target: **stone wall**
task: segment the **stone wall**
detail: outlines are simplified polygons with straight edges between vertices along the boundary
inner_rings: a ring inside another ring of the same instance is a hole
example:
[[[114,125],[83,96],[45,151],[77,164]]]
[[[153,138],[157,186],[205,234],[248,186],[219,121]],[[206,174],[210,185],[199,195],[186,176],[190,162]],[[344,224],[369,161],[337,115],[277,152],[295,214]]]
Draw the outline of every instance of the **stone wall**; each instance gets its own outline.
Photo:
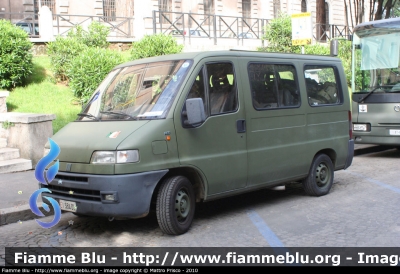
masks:
[[[29,159],[32,161],[32,166],[35,167],[38,161],[44,156],[43,153],[45,145],[48,140],[53,134],[52,122],[55,118],[55,114],[45,114],[23,113],[10,112],[6,113],[0,113],[0,138],[7,138],[7,146],[13,148],[18,148],[20,151],[20,158]]]
[[[37,163],[44,155],[43,153],[45,145],[48,140],[53,134],[52,121],[56,118],[54,114],[41,114],[29,113],[7,112],[6,103],[6,98],[10,92],[7,91],[0,91],[0,138],[5,138],[7,141],[7,146],[11,148],[18,148],[20,152],[20,158],[29,159],[32,161],[32,166],[35,167]]]

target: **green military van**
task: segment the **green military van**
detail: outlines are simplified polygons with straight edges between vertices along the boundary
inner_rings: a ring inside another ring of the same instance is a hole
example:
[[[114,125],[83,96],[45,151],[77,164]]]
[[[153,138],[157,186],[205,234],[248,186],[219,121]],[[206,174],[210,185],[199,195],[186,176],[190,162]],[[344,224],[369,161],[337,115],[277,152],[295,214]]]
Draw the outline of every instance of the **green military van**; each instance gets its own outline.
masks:
[[[184,234],[191,226],[196,204],[245,192],[296,182],[302,183],[306,193],[312,196],[326,195],[332,187],[335,170],[345,169],[352,164],[354,144],[352,137],[350,102],[344,71],[340,59],[327,56],[285,54],[230,50],[176,54],[142,59],[120,65],[114,68],[94,92],[88,103],[75,121],[68,124],[52,137],[61,149],[59,156],[59,172],[47,187],[53,192],[45,194],[58,200],[62,210],[71,211],[77,215],[102,216],[114,219],[144,217],[154,208],[161,229],[165,234]]]

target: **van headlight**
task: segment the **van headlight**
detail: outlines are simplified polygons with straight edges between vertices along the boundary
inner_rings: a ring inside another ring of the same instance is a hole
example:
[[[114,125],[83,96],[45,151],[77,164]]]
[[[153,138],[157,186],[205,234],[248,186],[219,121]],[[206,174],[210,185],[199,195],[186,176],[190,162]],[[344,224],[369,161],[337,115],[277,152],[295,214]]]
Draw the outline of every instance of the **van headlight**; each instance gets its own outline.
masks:
[[[139,154],[138,150],[125,150],[121,151],[96,151],[92,154],[91,161],[92,164],[106,164],[125,163],[131,163],[138,162],[139,160]]]

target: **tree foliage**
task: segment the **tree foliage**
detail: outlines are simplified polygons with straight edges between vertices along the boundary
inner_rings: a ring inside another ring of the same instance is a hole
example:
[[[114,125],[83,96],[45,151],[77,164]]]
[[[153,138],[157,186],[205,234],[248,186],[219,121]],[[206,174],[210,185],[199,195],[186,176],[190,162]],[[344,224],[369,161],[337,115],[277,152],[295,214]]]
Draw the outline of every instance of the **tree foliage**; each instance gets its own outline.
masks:
[[[392,17],[392,12],[395,8],[397,5],[397,11],[399,7],[399,5],[398,0],[370,0],[371,5],[370,12],[370,21],[375,20],[379,20],[384,18],[386,19]]]
[[[344,0],[344,4],[346,20],[346,25],[352,28],[361,23],[365,21],[371,21],[396,17],[400,17],[400,0]],[[367,3],[369,6],[369,11],[367,8]]]

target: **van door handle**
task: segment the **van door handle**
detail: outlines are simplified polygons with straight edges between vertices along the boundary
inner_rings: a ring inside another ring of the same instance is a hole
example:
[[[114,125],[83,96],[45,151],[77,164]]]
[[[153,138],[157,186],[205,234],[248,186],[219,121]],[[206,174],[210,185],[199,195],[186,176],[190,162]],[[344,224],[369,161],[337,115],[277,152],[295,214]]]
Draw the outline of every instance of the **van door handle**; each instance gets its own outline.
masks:
[[[237,120],[236,125],[237,123],[237,133],[245,133],[246,131],[246,124],[244,119],[240,119],[242,120]]]

